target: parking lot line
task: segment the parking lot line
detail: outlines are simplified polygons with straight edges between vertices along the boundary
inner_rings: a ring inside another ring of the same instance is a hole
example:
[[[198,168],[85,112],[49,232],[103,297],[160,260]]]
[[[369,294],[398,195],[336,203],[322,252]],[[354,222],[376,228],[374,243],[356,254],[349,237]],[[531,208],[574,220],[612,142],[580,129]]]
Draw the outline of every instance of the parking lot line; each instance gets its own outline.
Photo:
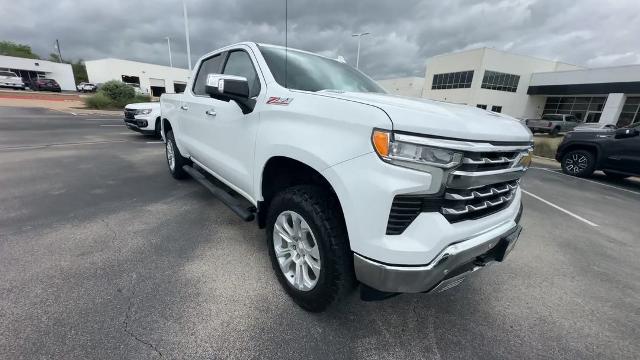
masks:
[[[126,142],[126,140],[106,140],[104,141],[93,141],[85,142],[63,143],[46,144],[32,145],[21,146],[5,147],[0,147],[0,151],[8,151],[17,150],[34,149],[52,147],[74,146],[85,145],[112,143]]]
[[[583,218],[576,214],[559,206],[544,199],[538,196],[523,189],[522,188],[522,192],[548,205],[569,215],[581,221],[586,223],[591,226],[598,227],[598,225],[588,220]]]
[[[164,143],[161,141],[148,141],[145,143],[149,144],[153,144]]]
[[[640,192],[635,191],[616,186],[596,181],[588,179],[573,176],[567,175],[561,172],[561,170],[556,170],[540,168],[532,168],[534,169],[541,170],[560,175],[570,177],[574,179],[577,179],[604,186],[627,192],[634,193],[632,194],[640,195]]]
[[[113,119],[107,118],[103,119],[99,119],[95,118],[97,119],[83,119],[86,121],[124,121],[121,119]]]
[[[98,126],[107,127],[123,127],[126,125],[120,124],[102,124]]]

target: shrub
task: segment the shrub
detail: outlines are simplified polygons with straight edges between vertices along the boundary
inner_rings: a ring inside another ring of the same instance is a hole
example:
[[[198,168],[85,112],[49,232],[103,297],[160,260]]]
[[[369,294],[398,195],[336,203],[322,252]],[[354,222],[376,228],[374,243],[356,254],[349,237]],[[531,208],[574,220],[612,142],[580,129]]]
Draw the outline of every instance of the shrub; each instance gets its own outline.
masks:
[[[555,158],[556,151],[558,146],[562,139],[562,137],[558,137],[552,138],[535,136],[534,139],[535,144],[533,154],[539,156],[549,158]]]
[[[120,110],[126,106],[127,104],[141,102],[150,102],[150,96],[136,93],[133,87],[122,82],[113,80],[102,85],[97,93],[89,97],[85,98],[85,103],[87,107],[97,109],[113,109]]]
[[[91,96],[84,98],[85,105],[90,108],[99,109],[110,109],[115,108],[112,100],[103,92],[100,91],[95,94]]]
[[[112,100],[114,105],[121,108],[134,99],[136,95],[134,90],[132,86],[126,84],[120,81],[111,80],[105,83],[101,86],[100,91],[104,93],[106,96]]]
[[[146,102],[150,102],[151,101],[151,97],[148,95],[136,94],[134,98],[131,102],[134,103]]]

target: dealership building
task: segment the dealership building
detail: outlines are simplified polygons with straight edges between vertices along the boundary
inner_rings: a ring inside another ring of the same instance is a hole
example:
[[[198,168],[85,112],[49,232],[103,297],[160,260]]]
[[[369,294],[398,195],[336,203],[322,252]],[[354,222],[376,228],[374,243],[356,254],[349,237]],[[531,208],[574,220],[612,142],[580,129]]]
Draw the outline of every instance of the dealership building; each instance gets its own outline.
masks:
[[[112,80],[118,80],[139,88],[143,91],[153,96],[157,97],[166,92],[171,93],[176,93],[183,92],[186,86],[187,81],[190,75],[190,71],[186,69],[139,62],[112,58],[105,59],[85,61],[86,68],[89,81],[95,83],[103,83]]]
[[[13,72],[22,78],[26,85],[32,80],[43,78],[47,78],[56,80],[60,86],[62,90],[76,90],[74,77],[71,65],[69,64],[54,62],[45,60],[6,56],[0,55],[0,70],[7,70]]]
[[[481,48],[435,56],[427,60],[426,73],[419,92],[421,97],[479,107],[488,110],[505,113],[518,118],[538,118],[545,114],[572,114],[586,122],[623,126],[640,121],[640,65],[596,68],[587,68],[561,62],[514,54],[489,48]],[[378,81],[388,92],[407,96],[415,86],[416,78],[398,78]]]

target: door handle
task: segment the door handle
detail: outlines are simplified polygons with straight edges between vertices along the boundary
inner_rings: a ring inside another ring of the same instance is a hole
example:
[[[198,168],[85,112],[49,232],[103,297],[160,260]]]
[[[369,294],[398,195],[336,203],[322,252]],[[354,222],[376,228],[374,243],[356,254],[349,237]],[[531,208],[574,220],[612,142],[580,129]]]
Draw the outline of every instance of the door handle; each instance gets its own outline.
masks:
[[[184,110],[188,110],[189,106],[188,108],[188,105],[184,104],[180,106],[180,109]]]
[[[217,114],[215,110],[214,109],[210,109],[205,111],[206,115],[212,116],[216,116]]]

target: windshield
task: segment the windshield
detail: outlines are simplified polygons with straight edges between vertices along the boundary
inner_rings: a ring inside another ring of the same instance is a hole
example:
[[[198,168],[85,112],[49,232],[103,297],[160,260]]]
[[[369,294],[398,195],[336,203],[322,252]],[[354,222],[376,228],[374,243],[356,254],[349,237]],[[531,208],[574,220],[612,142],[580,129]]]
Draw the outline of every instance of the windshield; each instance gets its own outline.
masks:
[[[287,78],[285,83],[285,48],[260,45],[260,49],[275,79],[281,86],[293,89],[309,91],[334,90],[356,92],[367,92],[386,93],[383,89],[374,81],[359,71],[348,65],[335,60],[299,51],[288,49],[286,69]]]

